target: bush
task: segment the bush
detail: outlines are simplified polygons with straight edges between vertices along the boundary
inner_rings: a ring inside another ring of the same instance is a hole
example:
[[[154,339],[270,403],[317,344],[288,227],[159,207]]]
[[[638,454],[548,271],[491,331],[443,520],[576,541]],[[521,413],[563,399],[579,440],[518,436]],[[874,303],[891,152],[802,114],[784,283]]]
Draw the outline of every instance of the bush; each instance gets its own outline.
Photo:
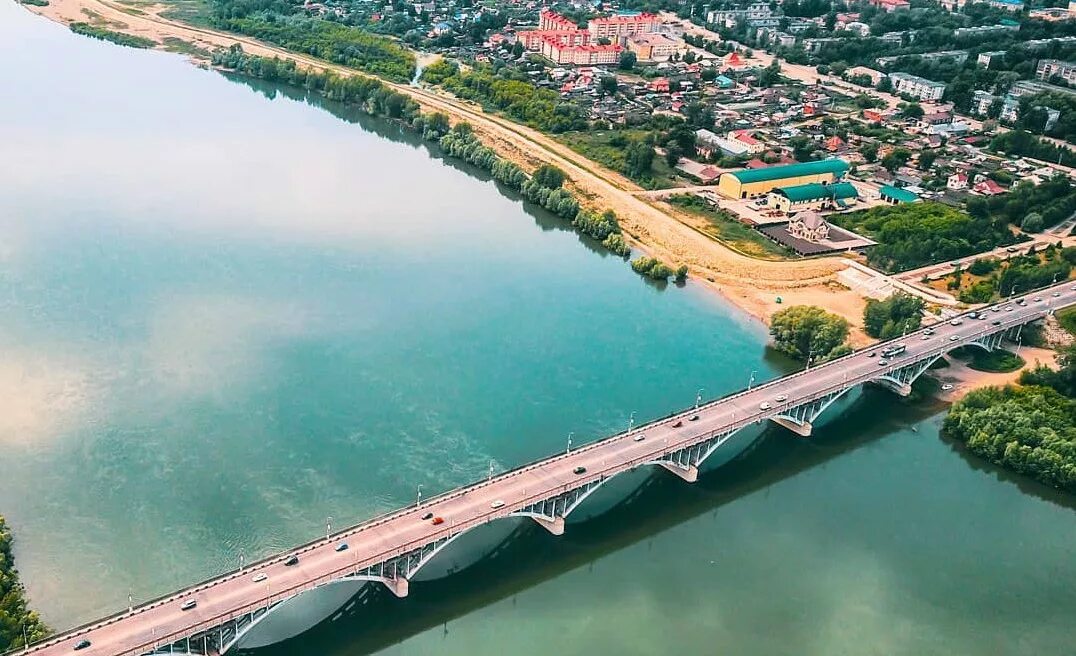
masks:
[[[1042,215],[1034,212],[1028,214],[1022,221],[1020,225],[1021,230],[1031,233],[1037,233],[1043,231],[1043,219]]]
[[[996,284],[990,280],[983,280],[975,283],[960,293],[959,300],[965,303],[986,303],[992,300],[994,296]]]
[[[996,270],[1000,266],[1000,262],[995,258],[978,258],[971,263],[967,270],[971,274],[979,276],[986,275]]]
[[[632,269],[637,273],[651,278],[656,280],[667,281],[674,273],[672,269],[658,259],[644,256],[631,262]]]

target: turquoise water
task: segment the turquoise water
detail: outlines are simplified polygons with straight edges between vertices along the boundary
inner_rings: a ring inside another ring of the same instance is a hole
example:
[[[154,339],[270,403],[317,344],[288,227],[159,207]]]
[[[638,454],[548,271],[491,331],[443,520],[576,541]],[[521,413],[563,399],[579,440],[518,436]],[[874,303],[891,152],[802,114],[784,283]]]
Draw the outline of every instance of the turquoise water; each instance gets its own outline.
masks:
[[[18,562],[34,604],[57,628],[74,624],[183,585],[320,534],[329,516],[337,527],[413,501],[419,484],[429,494],[546,454],[622,428],[633,410],[643,420],[691,403],[699,387],[712,397],[744,386],[752,369],[769,378],[782,366],[766,357],[764,328],[697,286],[658,288],[473,171],[441,159],[395,126],[323,108],[257,83],[241,84],[167,54],[130,50],[75,36],[6,2],[0,5],[0,331],[0,508],[16,531]],[[664,477],[635,504],[556,539],[535,532],[482,570],[421,586],[405,601],[384,600],[272,653],[642,653],[1063,653],[1072,646],[1071,614],[1076,608],[1076,513],[1060,499],[971,462],[937,436],[937,410],[904,406],[873,392],[808,442],[771,430],[751,454],[690,487]]]

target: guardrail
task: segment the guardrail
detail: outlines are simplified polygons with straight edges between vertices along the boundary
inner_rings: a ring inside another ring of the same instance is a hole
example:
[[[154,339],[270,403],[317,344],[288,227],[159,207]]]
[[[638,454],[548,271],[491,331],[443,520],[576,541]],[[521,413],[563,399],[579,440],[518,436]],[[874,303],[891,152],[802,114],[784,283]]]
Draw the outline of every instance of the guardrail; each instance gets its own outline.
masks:
[[[582,445],[575,450],[521,464],[484,481],[454,488],[430,497],[421,503],[380,514],[343,530],[253,562],[241,569],[236,569],[141,604],[130,611],[121,611],[73,628],[24,648],[5,651],[3,656],[36,652],[178,600],[192,593],[203,591],[257,570],[292,554],[300,554],[350,536],[357,535],[415,511],[461,496],[470,491],[497,485],[536,468],[599,449],[661,424],[711,410],[717,406],[748,395],[757,395],[767,389],[823,370],[835,368],[866,351],[877,349],[885,344],[898,343],[921,334],[925,328],[908,334],[759,385],[722,396],[699,406],[673,413],[626,431]],[[273,596],[279,601],[324,583],[340,577],[340,573],[352,571],[403,555],[438,539],[446,533],[455,534],[480,523],[508,516],[531,503],[547,499],[554,492],[548,491],[528,496],[523,504],[515,503],[479,516],[483,520],[473,520],[464,524],[436,530],[422,538],[373,556],[362,566],[351,565],[283,590],[267,599],[214,617],[178,632],[152,639],[147,645],[177,641],[271,605]],[[604,477],[610,477],[671,452],[679,451],[728,431],[737,432],[747,425],[778,415],[783,411],[818,399],[836,391],[876,379],[879,375],[907,366],[909,360],[901,359],[888,365],[822,388],[766,410],[756,410],[719,428],[695,435],[632,459],[597,471],[594,475],[579,479],[579,485]],[[1047,305],[1040,307],[1027,305],[1016,315],[1001,315],[1000,326],[991,326],[974,334],[915,355],[910,363],[943,354],[987,334],[1003,331],[1041,318],[1056,308]],[[1001,307],[1058,288],[1067,283],[1055,286],[996,304]],[[146,647],[140,647],[130,654],[144,654]]]

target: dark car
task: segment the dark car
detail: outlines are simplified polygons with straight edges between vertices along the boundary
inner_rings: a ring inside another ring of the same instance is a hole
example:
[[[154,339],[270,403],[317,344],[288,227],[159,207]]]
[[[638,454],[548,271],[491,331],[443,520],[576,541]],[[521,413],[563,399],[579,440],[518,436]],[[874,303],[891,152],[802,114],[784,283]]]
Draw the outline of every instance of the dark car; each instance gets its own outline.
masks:
[[[586,473],[586,468],[582,466],[577,467],[573,469],[573,474],[580,475]]]
[[[991,322],[993,326],[999,326],[1001,325],[1001,321],[996,320]]]
[[[346,542],[342,542],[337,545],[335,549],[336,552],[340,552],[344,551],[348,549],[348,545]]]
[[[292,566],[297,565],[299,561],[298,556],[293,554],[283,562],[285,566]]]
[[[683,426],[683,421],[681,420],[677,420],[672,426],[676,428],[678,428]]]
[[[81,650],[87,648],[91,646],[91,642],[85,639],[76,643],[73,648],[75,650]]]

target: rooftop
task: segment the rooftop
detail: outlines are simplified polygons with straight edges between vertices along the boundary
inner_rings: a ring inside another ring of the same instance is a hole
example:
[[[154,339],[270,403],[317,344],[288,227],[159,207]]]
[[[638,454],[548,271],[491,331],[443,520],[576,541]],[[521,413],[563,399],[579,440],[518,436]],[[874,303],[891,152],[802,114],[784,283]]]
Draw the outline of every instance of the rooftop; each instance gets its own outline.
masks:
[[[838,175],[845,173],[850,168],[846,161],[836,158],[779,166],[775,166],[759,169],[737,171],[729,174],[733,176],[742,183],[747,183],[769,181],[795,177],[831,173]]]
[[[920,199],[913,193],[903,189],[889,185],[886,185],[881,187],[879,191],[881,195],[889,197],[900,202],[914,202]]]
[[[858,197],[858,192],[852,184],[847,182],[840,182],[829,185],[825,185],[818,183],[811,183],[779,188],[773,191],[784,196],[793,202],[805,202],[827,198],[838,200]]]

